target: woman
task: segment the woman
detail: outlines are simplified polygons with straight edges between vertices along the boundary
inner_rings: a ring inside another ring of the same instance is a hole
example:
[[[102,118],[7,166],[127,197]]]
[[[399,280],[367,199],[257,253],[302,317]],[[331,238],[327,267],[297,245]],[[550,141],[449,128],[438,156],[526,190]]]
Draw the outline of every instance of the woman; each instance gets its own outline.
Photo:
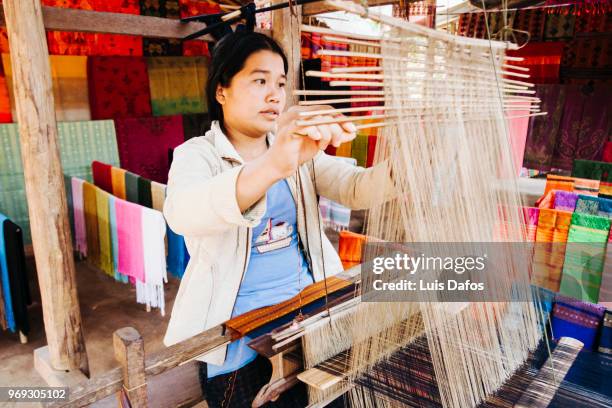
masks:
[[[286,101],[287,60],[281,48],[270,38],[258,33],[235,33],[227,36],[215,46],[210,67],[207,94],[212,126],[205,136],[191,139],[176,149],[170,171],[164,213],[169,225],[175,232],[184,236],[191,258],[177,294],[164,344],[172,345],[250,310],[278,303],[294,296],[306,285],[332,275],[343,270],[337,254],[323,232],[319,220],[317,195],[322,195],[352,208],[367,208],[391,196],[391,187],[381,191],[390,174],[386,164],[368,170],[340,162],[321,152],[330,144],[337,146],[355,138],[355,126],[349,123],[302,127],[296,125],[300,108],[283,113]],[[211,407],[249,407],[257,392],[270,378],[271,368],[268,362],[249,349],[244,339],[224,348],[201,357],[200,379],[205,397]],[[303,385],[284,393],[273,406],[299,407],[307,404]],[[300,177],[294,177],[299,167]]]

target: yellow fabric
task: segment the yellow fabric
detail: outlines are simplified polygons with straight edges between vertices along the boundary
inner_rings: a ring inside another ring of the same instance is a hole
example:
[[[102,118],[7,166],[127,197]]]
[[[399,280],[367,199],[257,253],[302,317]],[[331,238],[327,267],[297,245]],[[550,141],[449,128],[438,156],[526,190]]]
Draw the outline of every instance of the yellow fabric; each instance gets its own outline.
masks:
[[[56,120],[61,121],[83,121],[91,119],[89,103],[87,76],[87,56],[51,55],[49,60],[52,78],[53,91],[56,116]],[[3,66],[7,82],[11,104],[13,110],[12,115],[16,117],[15,107],[12,83],[12,68],[9,54],[2,54],[2,58]]]
[[[111,179],[112,185],[113,195],[124,200],[126,199],[125,174],[126,170],[112,166],[111,169]]]
[[[352,142],[347,142],[342,144],[337,148],[336,152],[336,156],[343,157],[353,157],[351,156],[352,148]]]
[[[96,201],[98,224],[99,243],[100,253],[99,265],[100,269],[110,276],[114,277],[112,252],[111,243],[110,218],[109,207],[109,194],[100,188],[96,188]]]
[[[147,61],[152,107],[154,116],[191,113],[208,112],[205,93],[207,74],[207,63],[205,58],[201,57],[149,57]]]
[[[165,196],[166,186],[158,182],[153,181],[151,182],[152,202],[152,208],[159,211],[163,211],[163,207]]]
[[[83,196],[87,241],[87,257],[89,262],[94,265],[99,265],[100,254],[100,250],[98,228],[97,205],[96,200],[96,187],[92,184],[88,182],[83,182]]]

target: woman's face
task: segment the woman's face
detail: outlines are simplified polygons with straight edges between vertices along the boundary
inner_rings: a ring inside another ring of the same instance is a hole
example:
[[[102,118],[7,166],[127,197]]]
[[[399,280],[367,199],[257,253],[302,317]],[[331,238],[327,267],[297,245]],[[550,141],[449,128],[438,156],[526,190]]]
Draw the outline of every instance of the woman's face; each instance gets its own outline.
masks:
[[[222,106],[225,128],[253,137],[260,137],[276,129],[276,123],[285,106],[286,100],[286,76],[282,56],[267,50],[262,50],[250,55],[246,61],[242,70],[235,75],[227,88],[219,86],[216,93],[216,99]]]

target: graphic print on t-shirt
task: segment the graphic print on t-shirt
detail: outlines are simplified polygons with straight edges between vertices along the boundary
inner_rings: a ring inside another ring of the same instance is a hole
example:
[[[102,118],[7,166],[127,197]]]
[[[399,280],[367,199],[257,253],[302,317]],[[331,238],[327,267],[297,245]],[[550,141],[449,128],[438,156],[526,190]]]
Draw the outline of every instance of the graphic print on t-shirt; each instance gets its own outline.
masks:
[[[260,253],[264,253],[288,247],[291,243],[293,230],[293,226],[284,221],[281,221],[273,225],[274,221],[270,218],[267,222],[265,227],[259,236],[258,236],[253,245],[256,250]]]

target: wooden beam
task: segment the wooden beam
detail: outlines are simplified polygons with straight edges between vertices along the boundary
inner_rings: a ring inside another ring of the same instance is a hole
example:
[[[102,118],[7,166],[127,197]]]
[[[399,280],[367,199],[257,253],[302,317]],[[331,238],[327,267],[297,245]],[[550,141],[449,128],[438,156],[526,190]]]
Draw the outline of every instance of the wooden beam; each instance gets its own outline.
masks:
[[[286,87],[289,90],[298,89],[299,85],[299,79],[301,72],[300,68],[301,60],[301,44],[300,28],[302,20],[302,6],[295,6],[294,9],[297,15],[293,16],[289,8],[272,11],[272,38],[278,42],[286,53],[288,61],[288,75]],[[288,94],[286,107],[296,105],[299,99],[297,95]]]
[[[166,348],[145,358],[145,374],[147,378],[159,375],[180,365],[186,364],[201,355],[214,350],[221,346],[229,344],[232,340],[230,335],[225,333],[224,325],[218,325],[180,343]],[[119,391],[122,386],[122,368],[116,368],[96,378],[70,388],[69,401],[52,403],[48,407],[80,407],[91,404]]]
[[[325,3],[325,0],[320,2],[310,3],[304,5],[302,12],[303,16],[314,16],[320,14],[331,12],[338,11],[337,9]],[[371,7],[381,6],[393,4],[398,3],[398,0],[368,0],[368,6]],[[361,3],[357,1],[355,2],[361,4]]]
[[[43,6],[42,12],[45,29],[50,30],[120,34],[163,38],[180,39],[206,27],[205,23],[196,22],[182,23],[180,21],[166,18],[120,13],[105,12]],[[4,11],[0,15],[0,26],[5,26]],[[201,40],[212,41],[212,37],[208,35],[200,38]]]
[[[144,342],[137,330],[131,327],[126,327],[115,331],[113,336],[114,350],[116,360],[122,365],[123,381],[123,386],[129,400],[132,408],[147,408],[147,388],[145,374],[144,351]]]
[[[66,198],[57,135],[49,58],[40,4],[40,0],[5,0],[4,4],[7,29],[12,58],[13,83],[27,198],[37,274],[40,288],[45,329],[52,367],[57,370],[81,370],[88,376],[89,370],[77,294],[73,253]]]

